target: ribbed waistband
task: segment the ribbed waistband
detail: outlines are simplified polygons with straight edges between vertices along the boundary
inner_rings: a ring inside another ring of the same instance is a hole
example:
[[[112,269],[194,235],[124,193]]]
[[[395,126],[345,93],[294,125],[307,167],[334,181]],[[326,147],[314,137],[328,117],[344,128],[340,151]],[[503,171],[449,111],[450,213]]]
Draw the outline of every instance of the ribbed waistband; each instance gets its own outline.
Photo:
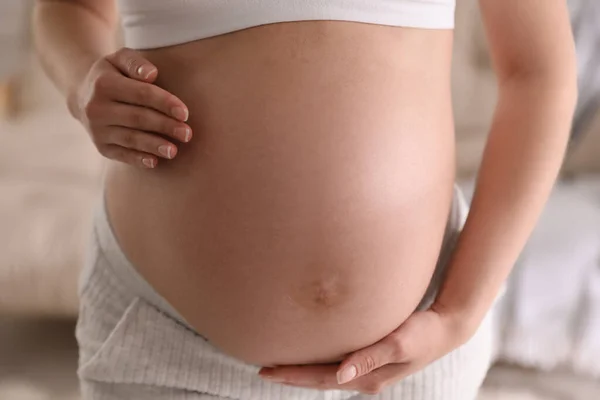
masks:
[[[96,237],[99,245],[103,253],[108,259],[114,274],[121,284],[129,290],[134,295],[143,299],[170,316],[188,328],[192,329],[190,325],[175,309],[167,300],[158,293],[136,269],[123,252],[116,238],[108,217],[104,195],[97,204],[94,214],[94,228]]]

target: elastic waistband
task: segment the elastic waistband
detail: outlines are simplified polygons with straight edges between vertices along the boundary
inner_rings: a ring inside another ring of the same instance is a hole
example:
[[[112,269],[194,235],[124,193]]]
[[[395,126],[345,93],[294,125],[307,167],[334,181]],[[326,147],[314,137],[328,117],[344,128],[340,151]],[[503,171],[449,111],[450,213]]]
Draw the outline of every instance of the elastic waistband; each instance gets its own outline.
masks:
[[[438,291],[442,284],[446,274],[447,267],[459,236],[466,221],[469,209],[469,207],[459,186],[455,184],[453,190],[453,197],[444,234],[435,269],[427,290],[417,308],[420,311],[428,309],[433,303],[437,297]]]
[[[153,288],[140,274],[122,251],[109,221],[104,196],[102,196],[96,207],[94,215],[94,229],[98,244],[107,258],[110,266],[116,279],[133,294],[141,298],[167,314],[188,328],[192,329],[189,323],[176,311],[174,307]]]

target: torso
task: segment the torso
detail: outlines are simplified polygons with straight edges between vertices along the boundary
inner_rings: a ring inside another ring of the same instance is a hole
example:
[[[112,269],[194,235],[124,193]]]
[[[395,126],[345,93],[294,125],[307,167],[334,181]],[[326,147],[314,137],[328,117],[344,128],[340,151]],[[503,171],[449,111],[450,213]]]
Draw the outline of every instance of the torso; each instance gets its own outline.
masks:
[[[180,145],[177,157],[171,161],[162,160],[156,170],[145,170],[111,162],[106,175],[106,199],[111,222],[123,250],[143,276],[164,296],[199,333],[225,352],[250,363],[264,365],[334,361],[387,335],[411,314],[423,296],[437,260],[451,200],[454,177],[454,143],[449,81],[452,37],[450,30],[426,30],[343,22],[310,21],[268,25],[143,53],[159,69],[158,85],[174,93],[188,105],[194,137],[190,144]]]

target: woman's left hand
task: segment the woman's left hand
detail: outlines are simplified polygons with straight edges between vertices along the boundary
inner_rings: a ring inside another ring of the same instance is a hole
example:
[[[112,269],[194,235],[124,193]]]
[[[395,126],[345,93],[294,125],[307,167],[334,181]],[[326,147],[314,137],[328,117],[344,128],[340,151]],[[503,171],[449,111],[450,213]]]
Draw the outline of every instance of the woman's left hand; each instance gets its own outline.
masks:
[[[422,369],[431,363],[447,354],[467,341],[476,332],[462,318],[441,312],[435,306],[426,311],[415,312],[398,328],[392,333],[371,346],[352,353],[339,364],[317,365],[283,366],[271,368],[262,368],[259,373],[262,378],[288,385],[318,389],[331,389],[352,390],[367,394],[377,394],[383,389]]]

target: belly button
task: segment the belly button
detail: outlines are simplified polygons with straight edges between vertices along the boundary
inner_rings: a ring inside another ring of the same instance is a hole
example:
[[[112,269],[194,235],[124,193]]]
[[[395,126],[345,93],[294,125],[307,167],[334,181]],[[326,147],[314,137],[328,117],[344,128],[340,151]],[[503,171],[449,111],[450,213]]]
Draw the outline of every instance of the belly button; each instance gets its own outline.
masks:
[[[338,295],[337,291],[334,289],[332,290],[328,288],[323,287],[319,287],[316,291],[314,297],[314,304],[318,307],[329,308],[334,305],[337,301]]]
[[[294,296],[298,304],[306,308],[315,310],[324,309],[329,309],[341,304],[346,296],[346,289],[339,279],[331,277],[326,278],[315,279],[301,286],[298,291],[296,296]]]

